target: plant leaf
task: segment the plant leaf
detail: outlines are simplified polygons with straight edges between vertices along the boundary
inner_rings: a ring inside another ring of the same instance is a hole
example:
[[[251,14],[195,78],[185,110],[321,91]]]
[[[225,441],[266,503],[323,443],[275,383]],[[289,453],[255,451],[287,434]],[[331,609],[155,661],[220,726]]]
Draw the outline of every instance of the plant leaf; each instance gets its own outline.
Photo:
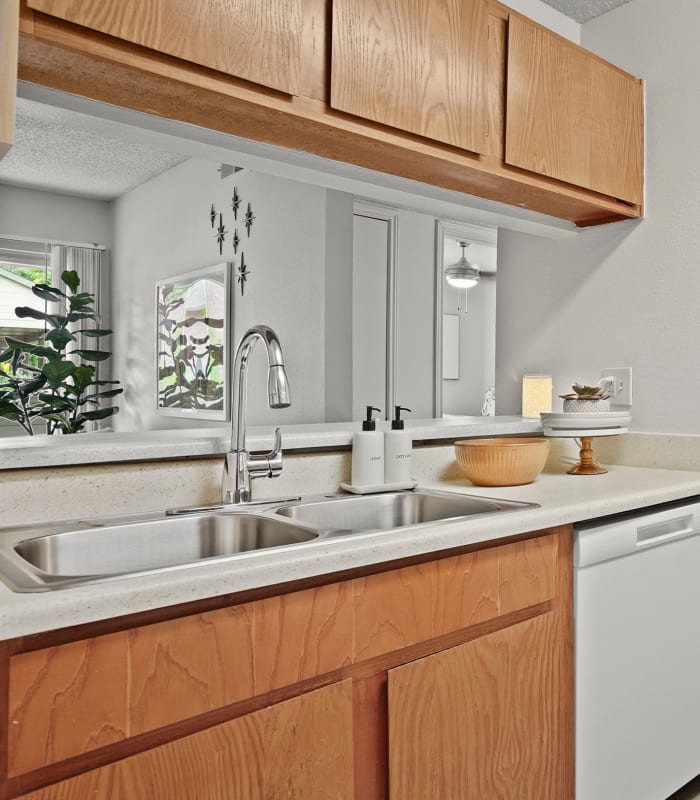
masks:
[[[71,292],[75,293],[77,290],[80,283],[79,276],[75,270],[67,270],[62,273],[61,278],[63,282],[67,285]]]
[[[104,419],[115,414],[119,409],[115,406],[111,407],[82,412],[78,415],[77,420],[97,420]]]
[[[20,419],[23,415],[21,408],[15,405],[6,399],[4,398],[0,398],[0,417],[4,417],[16,421]]]
[[[43,368],[44,374],[51,386],[58,386],[75,371],[76,366],[73,362],[64,360],[52,361],[45,364]]]
[[[6,343],[13,349],[23,353],[27,353],[52,360],[56,358],[56,351],[50,348],[24,341],[15,339],[11,337],[6,337]]]
[[[36,392],[46,384],[47,380],[47,376],[43,373],[38,376],[30,380],[24,382],[18,387],[17,391],[20,396],[25,398],[29,395]]]
[[[71,351],[70,355],[77,355],[88,361],[103,361],[109,358],[112,354],[108,351],[90,350],[82,349],[79,349]]]
[[[89,337],[99,337],[111,335],[113,331],[109,329],[102,329],[97,328],[93,329],[81,329],[76,332]]]
[[[59,327],[47,332],[44,338],[52,344],[56,350],[63,350],[70,341],[75,341],[75,336],[66,329],[67,328]]]
[[[49,314],[29,307],[15,307],[15,315],[20,318],[30,318],[48,322],[54,327],[58,327],[65,318],[58,315]]]
[[[66,295],[59,289],[46,284],[39,283],[32,286],[32,291],[34,295],[48,302],[59,302],[61,298],[66,298]]]

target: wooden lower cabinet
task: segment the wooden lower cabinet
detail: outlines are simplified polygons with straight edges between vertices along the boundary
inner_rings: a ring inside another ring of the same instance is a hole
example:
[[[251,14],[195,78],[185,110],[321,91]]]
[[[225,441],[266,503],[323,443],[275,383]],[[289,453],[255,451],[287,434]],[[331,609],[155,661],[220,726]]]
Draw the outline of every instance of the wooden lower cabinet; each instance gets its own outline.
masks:
[[[352,683],[347,680],[302,695],[142,753],[25,795],[24,800],[188,800],[272,800],[276,798],[303,798],[307,800],[353,800]]]
[[[559,711],[560,660],[558,656],[558,612],[550,612],[389,671],[388,682],[389,740],[389,783],[391,800],[433,800],[559,800],[563,798],[560,754],[562,741]]]
[[[5,697],[0,757],[0,800],[361,800],[573,800],[572,530],[566,526],[537,532],[513,542],[403,562],[381,572],[366,570],[335,580],[280,587],[280,594],[208,601],[8,642],[0,651],[0,697]]]

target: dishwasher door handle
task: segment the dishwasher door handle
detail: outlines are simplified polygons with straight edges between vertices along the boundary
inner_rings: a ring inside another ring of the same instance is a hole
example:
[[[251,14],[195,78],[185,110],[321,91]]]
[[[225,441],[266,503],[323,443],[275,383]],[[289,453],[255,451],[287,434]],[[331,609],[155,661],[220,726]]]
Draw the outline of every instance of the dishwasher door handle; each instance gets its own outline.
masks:
[[[698,533],[698,530],[694,526],[694,514],[687,514],[672,519],[646,525],[639,525],[637,528],[637,545],[640,547],[647,546]]]

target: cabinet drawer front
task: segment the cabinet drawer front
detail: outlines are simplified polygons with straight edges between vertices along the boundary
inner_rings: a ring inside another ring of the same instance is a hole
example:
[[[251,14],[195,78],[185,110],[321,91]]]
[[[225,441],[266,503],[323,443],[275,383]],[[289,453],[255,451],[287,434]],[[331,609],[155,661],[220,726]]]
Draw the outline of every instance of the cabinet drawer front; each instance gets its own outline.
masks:
[[[223,609],[17,655],[10,659],[8,770],[11,776],[34,769],[254,696],[252,609],[250,605]]]
[[[500,614],[506,614],[529,606],[548,601],[554,598],[557,590],[558,558],[561,538],[554,535],[547,535],[499,547],[499,572],[498,589]]]
[[[127,633],[120,633],[67,644],[14,656],[10,659],[9,694],[8,774],[15,775],[124,739],[128,734]]]
[[[608,64],[582,48],[517,15],[510,15],[508,45],[506,123],[506,163],[595,191],[630,203],[641,204],[643,199],[643,86],[639,80]]]
[[[347,680],[269,707],[23,796],[23,800],[217,800],[231,799],[262,800],[297,797],[307,800],[353,800],[352,684]]]
[[[119,0],[115,2],[95,0],[28,0],[28,6],[35,10],[81,26],[185,60],[291,94],[299,94],[300,44],[302,22],[301,0],[199,0]]]
[[[355,629],[355,660],[359,661],[416,644],[498,616],[498,598],[499,562],[498,547],[378,574],[354,581]]]
[[[131,630],[17,655],[10,659],[9,775],[16,775],[281,688],[352,663],[353,631],[349,581],[139,627]]]

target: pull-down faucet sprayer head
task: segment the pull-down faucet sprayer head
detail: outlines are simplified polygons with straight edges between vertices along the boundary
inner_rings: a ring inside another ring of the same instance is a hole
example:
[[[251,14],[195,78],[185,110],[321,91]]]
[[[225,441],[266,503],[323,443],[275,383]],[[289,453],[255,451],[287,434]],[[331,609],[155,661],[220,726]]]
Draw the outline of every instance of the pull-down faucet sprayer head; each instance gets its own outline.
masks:
[[[285,368],[283,364],[275,364],[269,366],[268,379],[268,402],[270,408],[285,408],[291,406],[291,398],[288,380]]]

